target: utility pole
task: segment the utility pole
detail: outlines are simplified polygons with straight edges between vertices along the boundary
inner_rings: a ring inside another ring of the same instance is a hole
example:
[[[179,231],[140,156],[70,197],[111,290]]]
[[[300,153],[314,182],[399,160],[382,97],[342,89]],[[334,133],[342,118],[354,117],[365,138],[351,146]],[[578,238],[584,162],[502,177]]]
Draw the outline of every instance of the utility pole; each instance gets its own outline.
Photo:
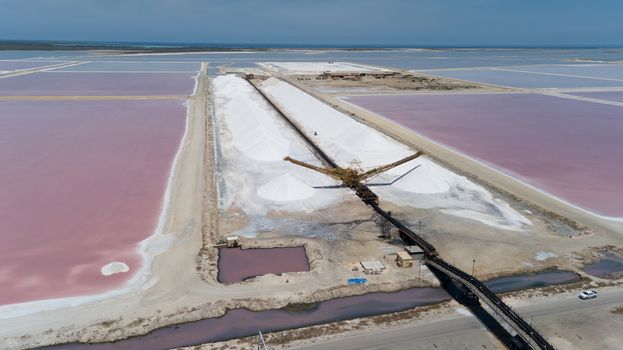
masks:
[[[422,265],[422,261],[420,258],[419,263],[418,277],[418,281],[422,280],[421,279],[421,271]]]
[[[474,275],[475,265],[475,261],[477,260],[473,259],[472,270],[471,276],[473,277]]]
[[[268,348],[266,345],[262,334],[261,331],[258,331],[258,339],[257,350],[268,350]]]

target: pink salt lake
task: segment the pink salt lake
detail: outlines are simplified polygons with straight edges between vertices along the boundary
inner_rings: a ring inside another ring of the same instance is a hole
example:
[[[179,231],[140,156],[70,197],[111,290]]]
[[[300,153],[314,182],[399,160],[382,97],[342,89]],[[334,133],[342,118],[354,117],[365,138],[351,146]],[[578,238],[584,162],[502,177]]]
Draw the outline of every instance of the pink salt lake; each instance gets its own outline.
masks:
[[[56,96],[89,95],[133,96],[142,95],[190,95],[193,91],[195,73],[122,73],[54,72],[50,71],[16,76],[9,78],[0,79],[0,96]]]
[[[422,135],[484,162],[575,205],[601,215],[612,217],[623,217],[623,139],[623,107],[560,98],[536,94],[420,94],[395,96],[349,96],[348,101],[409,128]]]
[[[137,250],[139,242],[151,235],[156,227],[171,165],[185,129],[185,108],[182,100],[153,101],[0,101],[0,287],[0,305],[43,299],[93,294],[120,287],[140,268],[142,260]],[[105,276],[100,273],[101,266],[113,261],[126,262],[131,272]]]

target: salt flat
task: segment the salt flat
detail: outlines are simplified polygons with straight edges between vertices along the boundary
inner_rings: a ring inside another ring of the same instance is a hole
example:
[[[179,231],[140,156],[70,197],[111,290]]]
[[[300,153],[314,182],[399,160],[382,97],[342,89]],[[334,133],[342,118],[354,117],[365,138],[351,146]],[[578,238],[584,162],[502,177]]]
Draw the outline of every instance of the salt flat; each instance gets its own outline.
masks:
[[[51,65],[65,63],[62,61],[36,61],[14,60],[0,60],[0,71],[10,71],[28,69],[47,66]]]
[[[96,61],[87,63],[73,67],[61,68],[54,71],[61,72],[138,72],[150,72],[159,73],[166,72],[189,73],[196,73],[200,68],[200,62],[159,62],[144,60],[146,61]]]
[[[193,73],[162,74],[158,73],[79,73],[59,72],[47,71],[0,79],[0,96],[68,96],[103,95],[120,96],[147,95],[188,95],[192,94],[195,82]]]
[[[623,103],[623,91],[584,91],[580,92],[569,92],[565,94],[567,94],[576,96],[585,97],[602,100],[617,102]]]
[[[579,76],[559,74],[546,74],[538,72],[531,72],[525,67],[501,67],[499,68],[486,68],[435,70],[430,70],[420,71],[423,73],[443,77],[499,86],[507,87],[531,89],[538,88],[614,88],[623,87],[623,81],[586,76]]]
[[[262,62],[257,64],[271,70],[275,70],[290,74],[316,74],[326,72],[380,72],[386,70],[380,68],[368,65],[345,62],[334,62]]]
[[[388,171],[369,182],[387,183],[396,180],[391,186],[374,188],[382,198],[407,207],[414,205],[414,198],[421,198],[416,205],[423,207],[440,207],[445,209],[448,214],[465,217],[494,226],[512,230],[522,230],[523,225],[530,225],[529,221],[503,201],[495,198],[487,190],[463,177],[452,172],[425,157],[420,157]],[[320,147],[343,167],[353,166],[353,162],[364,168],[374,167],[401,159],[415,152],[408,147],[334,109],[299,89],[279,79],[271,78],[262,83],[262,89],[276,100],[311,136]],[[496,208],[493,212],[489,208]]]
[[[142,258],[138,250],[138,243],[153,234],[158,222],[171,165],[184,132],[186,109],[183,99],[162,101],[0,101],[0,163],[7,165],[0,167],[0,248],[0,280],[3,286],[0,292],[0,305],[35,300],[94,294],[120,287],[141,268]],[[99,271],[110,262],[126,263],[132,273],[118,273],[106,276]]]
[[[234,75],[217,76],[213,81],[219,149],[223,164],[220,178],[221,186],[220,197],[222,210],[238,208],[250,217],[258,217],[264,230],[270,226],[266,214],[276,209],[285,212],[311,212],[338,202],[347,189],[323,190],[314,187],[337,185],[335,181],[323,175],[299,167],[295,167],[282,159],[288,155],[318,165],[322,165],[301,140],[248,82]],[[245,227],[236,234],[255,236],[259,230],[253,223],[259,223],[252,220],[251,225]]]
[[[506,67],[500,67],[497,69],[504,69],[530,72],[548,75],[570,76],[611,80],[623,80],[623,64],[617,63],[611,63],[609,64],[561,64],[539,65],[516,66]]]
[[[621,113],[621,107],[535,94],[431,94],[392,96],[348,96],[349,102],[392,120],[427,137],[484,162],[562,199],[600,215],[615,217],[623,217],[623,205],[620,199],[623,193],[620,181],[623,176],[623,153],[620,136],[623,132],[623,119],[619,117]]]

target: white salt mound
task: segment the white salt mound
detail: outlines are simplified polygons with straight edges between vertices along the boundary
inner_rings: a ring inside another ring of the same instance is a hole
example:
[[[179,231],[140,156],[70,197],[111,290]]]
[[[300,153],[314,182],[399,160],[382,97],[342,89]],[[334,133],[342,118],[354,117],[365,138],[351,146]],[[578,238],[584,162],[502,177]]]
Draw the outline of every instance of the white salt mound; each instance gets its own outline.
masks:
[[[450,189],[451,185],[457,182],[456,175],[453,174],[427,159],[420,159],[418,167],[394,183],[392,186],[401,190],[414,193],[427,194],[443,193],[446,192]],[[417,163],[412,161],[412,165]]]
[[[274,99],[305,129],[314,134],[314,141],[343,167],[348,167],[353,160],[357,160],[362,168],[371,168],[395,161],[415,153],[412,149],[366,125],[361,123],[285,81],[272,77],[261,83],[261,88]],[[517,212],[507,203],[496,198],[486,189],[455,173],[437,164],[427,157],[420,157],[384,173],[374,180],[391,181],[404,174],[414,167],[418,167],[393,183],[391,187],[405,192],[430,195],[447,193],[454,188],[470,194],[481,202],[494,206],[498,209],[500,215],[492,216],[486,208],[478,212],[471,210],[452,210],[447,213],[472,219],[509,230],[523,231],[523,225],[531,225],[530,221]]]
[[[276,122],[277,118],[263,99],[248,82],[234,75],[217,76],[213,81],[217,105],[222,112],[228,128],[231,132],[234,147],[252,159],[260,161],[280,161],[290,151],[290,141],[282,133],[280,125]]]
[[[122,262],[111,262],[101,268],[101,274],[105,276],[109,276],[118,273],[122,273],[130,271],[128,265]]]
[[[317,132],[314,138],[341,166],[348,166],[353,159],[360,161],[362,167],[374,167],[398,160],[416,152],[368,126],[358,122],[301,90],[285,82],[275,78],[270,78],[262,83],[264,90],[275,98],[308,130],[312,130]],[[386,176],[398,177],[417,165],[421,165],[391,186],[404,191],[423,194],[433,194],[447,192],[454,184],[468,181],[427,159],[423,157],[386,172]]]
[[[347,62],[335,62],[331,63],[325,62],[261,62],[260,66],[276,69],[282,71],[302,73],[320,73],[329,71],[330,72],[361,72],[382,71],[386,70],[377,67]]]
[[[548,259],[551,258],[557,257],[558,256],[554,253],[552,252],[541,251],[537,252],[535,256],[535,260],[539,261],[543,261]]]
[[[314,188],[304,183],[288,173],[287,173],[273,179],[259,188],[258,187],[257,194],[261,197],[270,200],[283,202],[290,201],[301,200],[312,196],[315,192]]]

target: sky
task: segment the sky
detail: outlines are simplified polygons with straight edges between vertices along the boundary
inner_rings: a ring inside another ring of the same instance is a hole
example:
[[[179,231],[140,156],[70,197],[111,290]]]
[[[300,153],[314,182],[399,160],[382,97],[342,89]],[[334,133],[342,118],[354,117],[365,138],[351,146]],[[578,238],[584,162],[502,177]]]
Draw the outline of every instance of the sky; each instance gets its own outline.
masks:
[[[438,46],[623,46],[623,0],[343,0],[0,0],[0,40],[35,40],[200,43],[325,45]]]

